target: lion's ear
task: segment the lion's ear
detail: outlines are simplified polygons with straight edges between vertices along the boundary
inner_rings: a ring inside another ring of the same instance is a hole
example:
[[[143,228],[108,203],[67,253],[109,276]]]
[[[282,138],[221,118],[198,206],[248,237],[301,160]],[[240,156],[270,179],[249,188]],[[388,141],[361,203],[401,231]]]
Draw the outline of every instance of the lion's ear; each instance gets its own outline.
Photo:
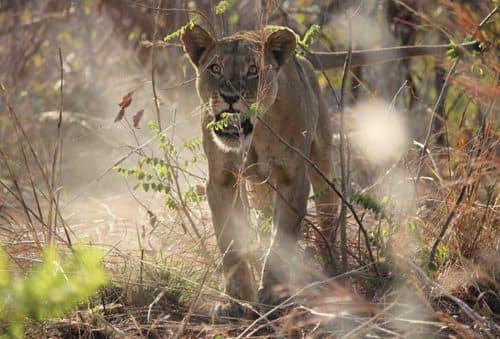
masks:
[[[191,28],[187,28],[181,36],[181,40],[185,51],[188,55],[193,64],[197,67],[199,66],[200,57],[201,57],[204,51],[215,43],[215,41],[210,34],[199,25],[195,25]]]
[[[280,66],[284,64],[287,60],[289,56],[293,53],[296,47],[297,43],[296,37],[294,32],[287,28],[282,28],[269,35],[266,41],[265,45],[266,51],[270,52],[274,57],[277,62]]]

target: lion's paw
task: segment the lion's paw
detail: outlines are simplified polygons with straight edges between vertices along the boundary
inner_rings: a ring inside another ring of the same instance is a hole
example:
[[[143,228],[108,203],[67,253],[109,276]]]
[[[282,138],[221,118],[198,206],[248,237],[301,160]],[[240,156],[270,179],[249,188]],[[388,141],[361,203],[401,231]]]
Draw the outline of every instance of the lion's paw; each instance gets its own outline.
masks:
[[[226,302],[224,303],[217,303],[213,310],[213,314],[215,317],[236,318],[240,319],[243,318],[250,319],[255,318],[255,312],[248,307],[243,304],[238,303],[234,302]]]
[[[261,314],[265,314],[271,311],[271,313],[267,315],[267,319],[276,319],[287,313],[287,309],[289,309],[292,302],[288,300],[291,298],[288,293],[281,291],[281,293],[277,293],[271,289],[265,288],[261,288],[258,292],[259,310]]]
[[[270,287],[263,287],[258,290],[258,301],[260,304],[273,306],[278,305],[286,300],[290,295],[289,290],[283,286],[272,286]]]

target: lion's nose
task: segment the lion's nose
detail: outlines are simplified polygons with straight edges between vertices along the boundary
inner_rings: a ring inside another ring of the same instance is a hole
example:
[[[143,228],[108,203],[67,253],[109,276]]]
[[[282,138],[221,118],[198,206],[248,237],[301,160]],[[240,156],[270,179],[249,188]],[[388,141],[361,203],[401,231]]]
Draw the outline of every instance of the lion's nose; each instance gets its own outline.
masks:
[[[232,104],[236,103],[239,99],[239,95],[233,95],[221,92],[220,93],[221,97],[223,98],[225,102],[231,105]]]

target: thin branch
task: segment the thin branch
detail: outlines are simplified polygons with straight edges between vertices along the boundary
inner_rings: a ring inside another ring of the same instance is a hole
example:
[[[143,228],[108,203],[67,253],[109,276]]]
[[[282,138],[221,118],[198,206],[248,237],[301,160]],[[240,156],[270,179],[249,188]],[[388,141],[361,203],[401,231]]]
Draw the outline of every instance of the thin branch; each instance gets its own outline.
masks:
[[[432,134],[436,112],[438,112],[443,103],[445,96],[449,83],[451,76],[453,75],[458,64],[461,59],[460,54],[455,60],[446,77],[435,104],[432,113],[431,118],[428,125],[426,137],[421,151],[419,163],[417,170],[415,182],[419,182],[422,167]]]
[[[260,117],[257,117],[258,121],[267,129],[282,143],[296,153],[309,164],[328,185],[347,207],[352,214],[356,222],[360,228],[364,236],[365,242],[371,263],[375,263],[375,261],[369,240],[368,234],[354,208],[352,205],[337,188],[333,182],[327,177],[314,161],[313,161],[302,152],[302,151],[291,145],[284,139],[280,135],[276,133],[272,127]],[[380,276],[376,265],[374,265],[374,270],[377,276]]]
[[[347,142],[345,132],[345,89],[347,78],[350,68],[352,52],[352,23],[350,15],[346,12],[348,23],[348,52],[344,63],[340,94],[339,106],[340,112],[340,145],[339,149],[341,173],[341,191],[343,196],[347,196],[347,180],[348,182],[346,147]],[[346,205],[342,203],[337,226],[332,232],[336,232],[340,227],[342,264],[342,271],[347,271],[347,252],[346,254],[347,243]]]
[[[379,64],[412,58],[420,56],[443,54],[451,48],[457,48],[464,51],[474,51],[479,49],[480,42],[476,40],[455,45],[448,44],[426,45],[391,47],[360,50],[353,50],[351,53],[351,66],[363,66],[373,64]],[[326,69],[343,67],[348,51],[338,51],[336,52],[311,52],[307,53],[306,57],[312,64],[317,71],[322,67]]]
[[[61,131],[62,125],[63,114],[64,94],[64,72],[63,63],[62,52],[60,48],[58,48],[59,61],[60,71],[60,101],[59,114],[57,124],[57,138],[56,145],[60,145],[59,152],[59,178],[61,178],[61,174],[63,157],[63,139]],[[60,190],[57,190],[55,203],[56,213],[54,217],[54,230],[57,226],[57,218],[59,215],[68,242],[68,246],[72,249],[72,243],[71,238],[69,234],[67,226],[62,216],[59,212],[60,200]],[[54,163],[56,160],[56,154],[54,154]],[[55,172],[55,168],[52,170]],[[55,174],[53,172],[53,177]]]
[[[156,118],[159,130],[162,130],[161,123],[159,105],[155,82],[155,45],[153,45],[151,49],[151,72],[152,88],[154,99],[154,104],[156,112]],[[159,18],[160,11],[159,10],[162,4],[162,0],[158,0],[157,2],[155,19],[154,26],[154,30],[152,39],[153,43],[157,38],[157,34]]]

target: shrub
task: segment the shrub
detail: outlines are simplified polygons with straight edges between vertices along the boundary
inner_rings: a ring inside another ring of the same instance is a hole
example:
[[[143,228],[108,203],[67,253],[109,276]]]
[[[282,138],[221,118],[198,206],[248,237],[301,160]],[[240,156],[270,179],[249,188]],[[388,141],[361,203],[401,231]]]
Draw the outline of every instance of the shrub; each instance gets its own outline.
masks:
[[[60,316],[74,308],[97,291],[102,286],[107,282],[107,277],[102,264],[103,255],[100,250],[79,245],[74,247],[72,253],[65,258],[61,257],[54,245],[45,247],[41,263],[35,265],[31,271],[23,276],[16,276],[12,274],[8,266],[7,254],[0,246],[0,334],[0,338],[22,338],[24,334],[24,324],[27,319],[38,321]]]

